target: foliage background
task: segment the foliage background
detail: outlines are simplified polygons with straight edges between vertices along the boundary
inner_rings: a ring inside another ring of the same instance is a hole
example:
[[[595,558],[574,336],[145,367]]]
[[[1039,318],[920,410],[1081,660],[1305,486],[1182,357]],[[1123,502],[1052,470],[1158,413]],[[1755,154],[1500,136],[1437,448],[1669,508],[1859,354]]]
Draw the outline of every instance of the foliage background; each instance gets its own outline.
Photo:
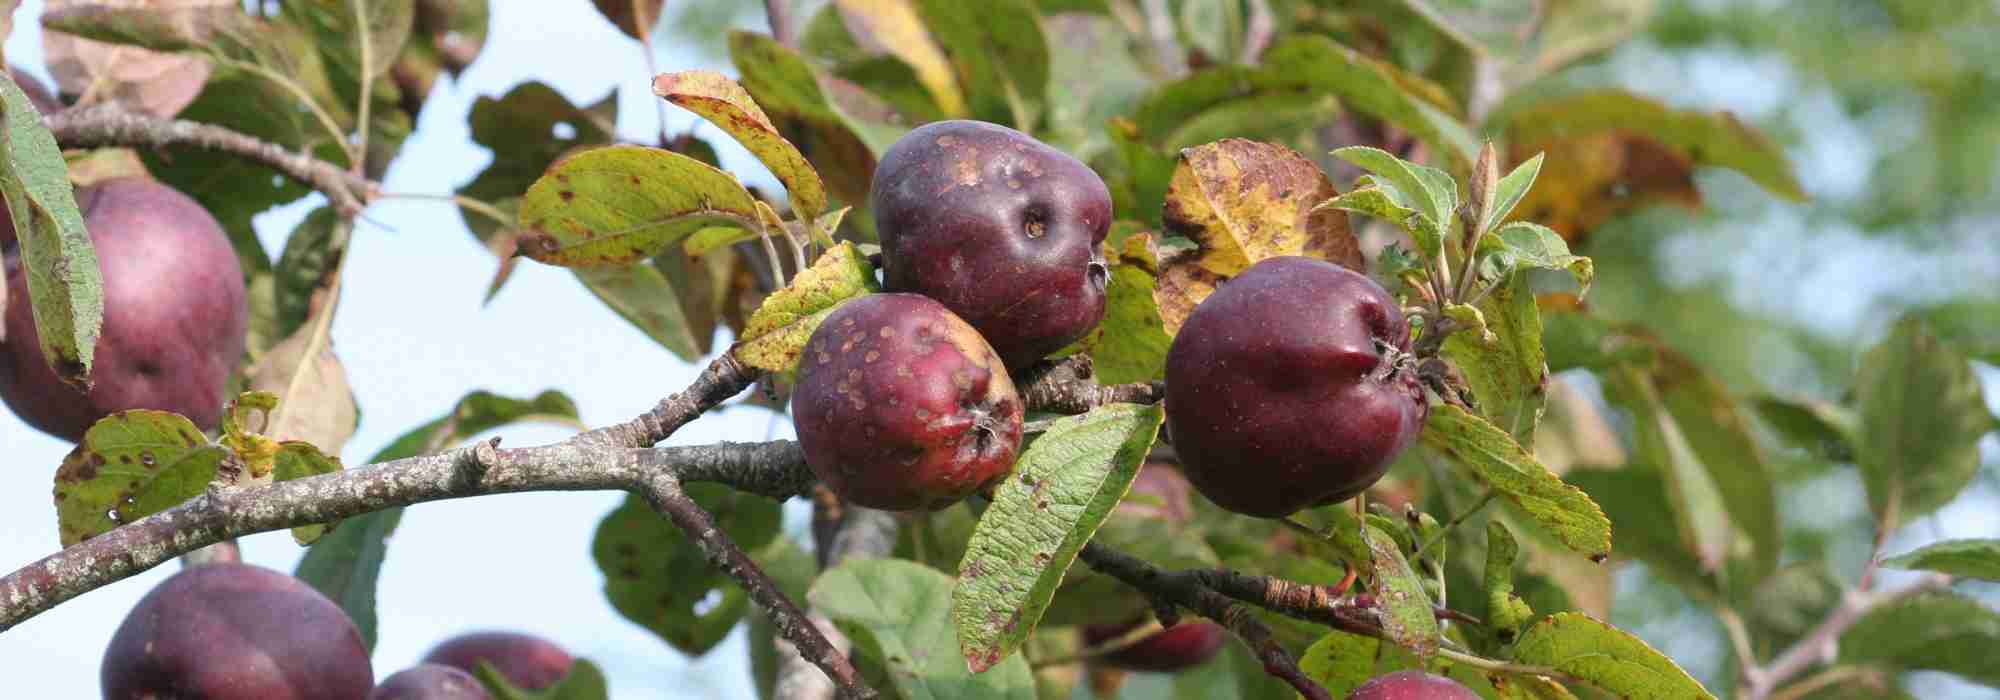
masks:
[[[1903,311],[1919,308],[1987,335],[1979,369],[1990,405],[2000,407],[2000,208],[2000,48],[1989,40],[2000,28],[1994,3],[1963,0],[1661,0],[1646,31],[1606,57],[1563,73],[1565,83],[1617,85],[1683,107],[1732,110],[1783,144],[1812,200],[1801,204],[1779,200],[1735,173],[1707,168],[1696,176],[1705,211],[1649,208],[1599,227],[1583,250],[1599,265],[1592,299],[1601,314],[1648,322],[1736,390],[1836,399],[1864,349]],[[399,200],[376,205],[354,239],[351,286],[332,332],[365,413],[345,456],[358,459],[444,409],[469,387],[526,395],[556,387],[576,398],[587,423],[600,424],[639,412],[694,373],[608,311],[562,270],[525,264],[490,306],[480,305],[491,262],[448,205]],[[434,504],[411,510],[384,571],[377,669],[382,676],[409,664],[438,638],[473,627],[513,627],[549,635],[603,665],[620,697],[740,697],[750,693],[740,636],[698,660],[683,659],[609,609],[587,550],[591,529],[620,500],[617,494],[530,494]],[[464,118],[473,100],[533,79],[547,82],[579,104],[619,91],[621,136],[644,138],[659,125],[641,52],[581,1],[495,0],[491,38],[479,62],[457,81],[442,79],[415,135],[386,178],[392,191],[446,192],[481,170],[488,156],[470,141]],[[93,696],[101,645],[131,604],[175,567],[162,567],[40,616],[0,639],[7,668],[33,670],[15,690],[37,697]],[[1788,561],[1825,557],[1834,571],[1850,577],[1868,556],[1869,510],[1856,472],[1791,454],[1778,461]],[[1612,623],[1633,629],[1718,691],[1727,688],[1726,641],[1712,617],[1636,563],[1619,570]],[[66,446],[7,419],[0,426],[0,560],[29,562],[56,542],[45,484]],[[668,37],[654,59],[661,70],[708,67],[733,73],[719,43],[722,25],[762,29],[756,2],[669,2]],[[1954,503],[1902,530],[1885,549],[1894,553],[1945,538],[2000,537],[2000,438],[1983,441],[1981,476]],[[687,444],[786,436],[788,425],[746,407],[695,423],[673,438]],[[39,2],[25,2],[7,55],[40,73]],[[268,533],[246,540],[247,559],[287,570],[301,552],[285,535]],[[753,184],[769,183],[754,160],[706,124],[694,128]],[[2000,698],[2000,693],[1921,673],[1914,690],[1919,697]],[[272,250],[319,197],[260,217],[258,230]],[[534,427],[509,429],[509,442],[526,445],[560,436]],[[2000,604],[2000,584],[1960,584],[1990,604]],[[670,133],[696,123],[690,114],[665,106]],[[645,367],[631,375],[605,371],[636,359]],[[1586,375],[1572,375],[1586,394],[1597,391]],[[532,332],[541,323],[560,324],[561,334]],[[789,523],[802,525],[802,504],[792,504]]]

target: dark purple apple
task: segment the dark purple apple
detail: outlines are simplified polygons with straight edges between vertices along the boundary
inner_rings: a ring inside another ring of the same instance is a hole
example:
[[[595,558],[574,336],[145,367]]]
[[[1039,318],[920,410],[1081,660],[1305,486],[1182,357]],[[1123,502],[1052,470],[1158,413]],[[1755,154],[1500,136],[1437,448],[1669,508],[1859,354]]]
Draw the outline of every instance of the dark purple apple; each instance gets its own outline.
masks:
[[[1145,463],[1131,485],[1128,495],[1117,507],[1116,514],[1120,516],[1157,519],[1175,527],[1186,525],[1193,517],[1190,484],[1173,465],[1161,462]]]
[[[1216,623],[1187,617],[1172,627],[1166,628],[1131,645],[1099,657],[1103,665],[1124,670],[1159,672],[1176,672],[1205,663],[1215,656],[1227,639],[1227,631]],[[1086,647],[1098,646],[1120,638],[1136,628],[1136,623],[1087,625],[1082,628]]]
[[[1413,365],[1398,360],[1407,356],[1410,331],[1393,297],[1366,276],[1322,260],[1299,256],[1264,259],[1225,283],[1191,313],[1171,345],[1167,361],[1166,409],[1169,432],[1187,477],[1204,496],[1224,509],[1252,516],[1278,518],[1318,503],[1344,501],[1372,485],[1419,433],[1429,409]]]
[[[889,292],[915,292],[937,299],[979,331],[1012,369],[1026,366],[1086,335],[1104,316],[1107,273],[1100,247],[1112,218],[1111,198],[1103,181],[1082,162],[1019,131],[985,122],[955,120],[929,123],[904,135],[885,153],[874,173],[870,198],[883,250],[884,285]]]
[[[1376,677],[1355,689],[1345,700],[1481,700],[1477,693],[1449,678],[1416,670],[1405,670]]]
[[[368,700],[492,700],[483,685],[468,672],[445,665],[426,663],[398,672],[388,677],[368,695]]]
[[[482,662],[488,663],[510,683],[524,690],[542,690],[554,685],[568,675],[574,662],[569,652],[550,641],[526,634],[497,631],[487,631],[465,634],[452,638],[433,648],[424,659],[424,663],[444,665],[473,674]]]
[[[236,254],[218,222],[188,196],[150,179],[131,177],[110,180],[79,190],[77,200],[96,250],[103,282],[104,316],[94,356],[93,387],[87,394],[60,380],[41,353],[19,254],[8,254],[4,264],[8,287],[4,343],[0,343],[0,399],[25,422],[47,433],[74,442],[97,420],[116,411],[144,408],[178,412],[206,430],[218,426],[226,400],[227,381],[245,353],[248,312],[244,283]]]
[[[215,563],[188,568],[166,579],[139,601],[112,637],[101,667],[100,681],[105,700],[146,700],[156,698],[202,698],[206,700],[353,700],[367,696],[374,680],[368,651],[351,619],[336,605],[304,582],[279,572],[240,563]]]
[[[849,301],[830,314],[812,335],[800,359],[792,406],[799,441],[810,466],[824,484],[844,499],[865,507],[892,511],[937,510],[957,502],[1008,473],[1020,448],[1024,406],[998,355],[972,327],[936,301],[915,294],[874,294]]]

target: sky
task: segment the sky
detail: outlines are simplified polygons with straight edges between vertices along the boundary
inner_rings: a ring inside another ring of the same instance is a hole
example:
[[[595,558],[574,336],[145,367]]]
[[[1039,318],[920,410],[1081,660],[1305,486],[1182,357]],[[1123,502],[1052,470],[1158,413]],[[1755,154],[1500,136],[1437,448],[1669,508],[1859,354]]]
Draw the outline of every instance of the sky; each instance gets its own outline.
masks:
[[[518,397],[558,388],[577,400],[585,423],[595,426],[628,419],[689,382],[697,372],[613,314],[564,270],[525,261],[491,304],[480,303],[496,260],[476,242],[448,203],[408,199],[377,202],[354,234],[343,300],[330,333],[362,409],[361,425],[341,456],[356,465],[399,435],[448,411],[464,393],[480,388]],[[546,636],[604,668],[615,697],[732,698],[752,696],[742,630],[700,659],[689,659],[614,612],[602,595],[603,579],[588,554],[592,532],[622,493],[509,494],[410,507],[391,543],[379,588],[380,639],[373,660],[378,679],[413,664],[435,643],[460,632],[497,627]],[[482,56],[458,81],[440,80],[418,126],[384,180],[390,192],[444,194],[472,179],[491,157],[471,140],[465,117],[478,96],[498,96],[525,79],[544,80],[575,103],[592,103],[618,90],[621,136],[639,140],[660,132],[642,48],[580,1],[494,0],[491,33]],[[180,566],[167,564],[68,602],[0,635],[0,668],[17,697],[95,698],[102,650],[132,604]],[[0,569],[13,570],[59,549],[50,478],[72,445],[43,435],[5,413],[0,427]],[[767,412],[746,408],[712,414],[679,431],[669,445],[790,437],[789,422],[772,423]],[[24,1],[5,45],[7,57],[45,80],[37,22],[41,0]],[[304,551],[283,531],[243,539],[245,561],[290,572]],[[776,189],[775,181],[713,126],[701,122],[694,132],[719,148],[725,165],[748,181]],[[295,223],[321,200],[313,199],[260,216],[258,233],[274,256]],[[496,430],[513,447],[562,440],[563,429],[530,426]],[[678,54],[667,48],[656,54],[660,71],[702,67],[729,70],[725,60]],[[694,115],[666,105],[668,124],[677,133],[697,123]],[[794,523],[803,513],[797,502],[788,511]]]

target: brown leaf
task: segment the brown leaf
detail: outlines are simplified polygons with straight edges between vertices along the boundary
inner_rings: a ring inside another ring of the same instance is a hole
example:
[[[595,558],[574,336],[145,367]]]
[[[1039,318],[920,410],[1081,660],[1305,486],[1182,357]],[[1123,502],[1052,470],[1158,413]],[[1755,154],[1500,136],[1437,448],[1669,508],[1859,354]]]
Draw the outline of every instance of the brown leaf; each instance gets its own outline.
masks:
[[[263,433],[275,441],[298,440],[312,443],[328,455],[338,455],[343,445],[354,433],[358,412],[357,405],[342,364],[322,337],[310,366],[300,367],[301,359],[314,343],[315,324],[308,323],[290,337],[276,345],[248,370],[250,390],[271,392],[278,395],[279,403]]]
[[[592,0],[598,10],[624,33],[644,43],[650,44],[651,36],[660,16],[665,0]]]
[[[1364,273],[1367,267],[1344,212],[1328,209],[1314,212],[1314,207],[1339,193],[1316,164],[1285,146],[1238,139],[1227,139],[1184,150],[1169,185],[1163,213],[1164,230],[1170,235],[1186,237],[1198,248],[1161,261],[1161,275],[1154,295],[1169,334],[1174,334],[1191,311],[1224,279],[1234,276],[1258,261],[1272,257],[1302,255],[1324,259]]]
[[[1545,164],[1535,184],[1508,218],[1543,223],[1558,232],[1575,249],[1582,246],[1596,227],[1623,213],[1657,203],[1699,209],[1703,200],[1692,179],[1693,163],[1675,150],[1645,136],[1625,131],[1604,131],[1583,136],[1514,144],[1510,159],[1516,164],[1540,152],[1545,153]]]
[[[57,31],[44,31],[44,50],[48,66],[61,94],[77,96],[77,104],[113,102],[133,111],[160,117],[174,117],[198,96],[212,69],[207,60],[199,56],[159,52],[137,47],[100,42]],[[49,0],[45,10],[52,12],[83,5],[172,9],[233,5],[232,0]]]

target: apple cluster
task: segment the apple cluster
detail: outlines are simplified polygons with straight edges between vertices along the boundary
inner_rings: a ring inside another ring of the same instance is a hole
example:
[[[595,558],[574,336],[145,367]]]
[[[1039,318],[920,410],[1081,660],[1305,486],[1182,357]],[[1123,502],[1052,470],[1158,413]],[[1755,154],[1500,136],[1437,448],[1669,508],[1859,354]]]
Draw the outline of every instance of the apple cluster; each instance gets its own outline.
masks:
[[[472,674],[484,664],[516,688],[533,691],[550,688],[567,675],[575,661],[567,651],[550,641],[515,632],[476,632],[451,638],[434,647],[418,665],[391,675],[376,686],[370,656],[354,623],[340,607],[301,580],[270,569],[234,562],[195,564],[167,578],[140,600],[114,634],[101,664],[100,681],[105,700],[137,700],[149,698],[198,698],[216,700],[491,700],[484,686]]]
[[[1019,447],[1023,406],[1010,376],[1087,335],[1104,317],[1107,274],[1102,249],[1113,212],[1106,184],[1082,162],[1013,128],[953,119],[922,125],[892,144],[875,172],[870,196],[880,240],[884,292],[850,301],[825,318],[801,353],[793,413],[806,459],[826,486],[855,504],[886,510],[934,510],[953,504],[1009,472]],[[1195,489],[1225,510],[1269,519],[1351,498],[1377,481],[1420,430],[1429,406],[1410,360],[1410,329],[1392,295],[1364,274],[1313,257],[1278,257],[1261,260],[1223,284],[1193,311],[1171,344],[1166,366],[1168,434]]]

